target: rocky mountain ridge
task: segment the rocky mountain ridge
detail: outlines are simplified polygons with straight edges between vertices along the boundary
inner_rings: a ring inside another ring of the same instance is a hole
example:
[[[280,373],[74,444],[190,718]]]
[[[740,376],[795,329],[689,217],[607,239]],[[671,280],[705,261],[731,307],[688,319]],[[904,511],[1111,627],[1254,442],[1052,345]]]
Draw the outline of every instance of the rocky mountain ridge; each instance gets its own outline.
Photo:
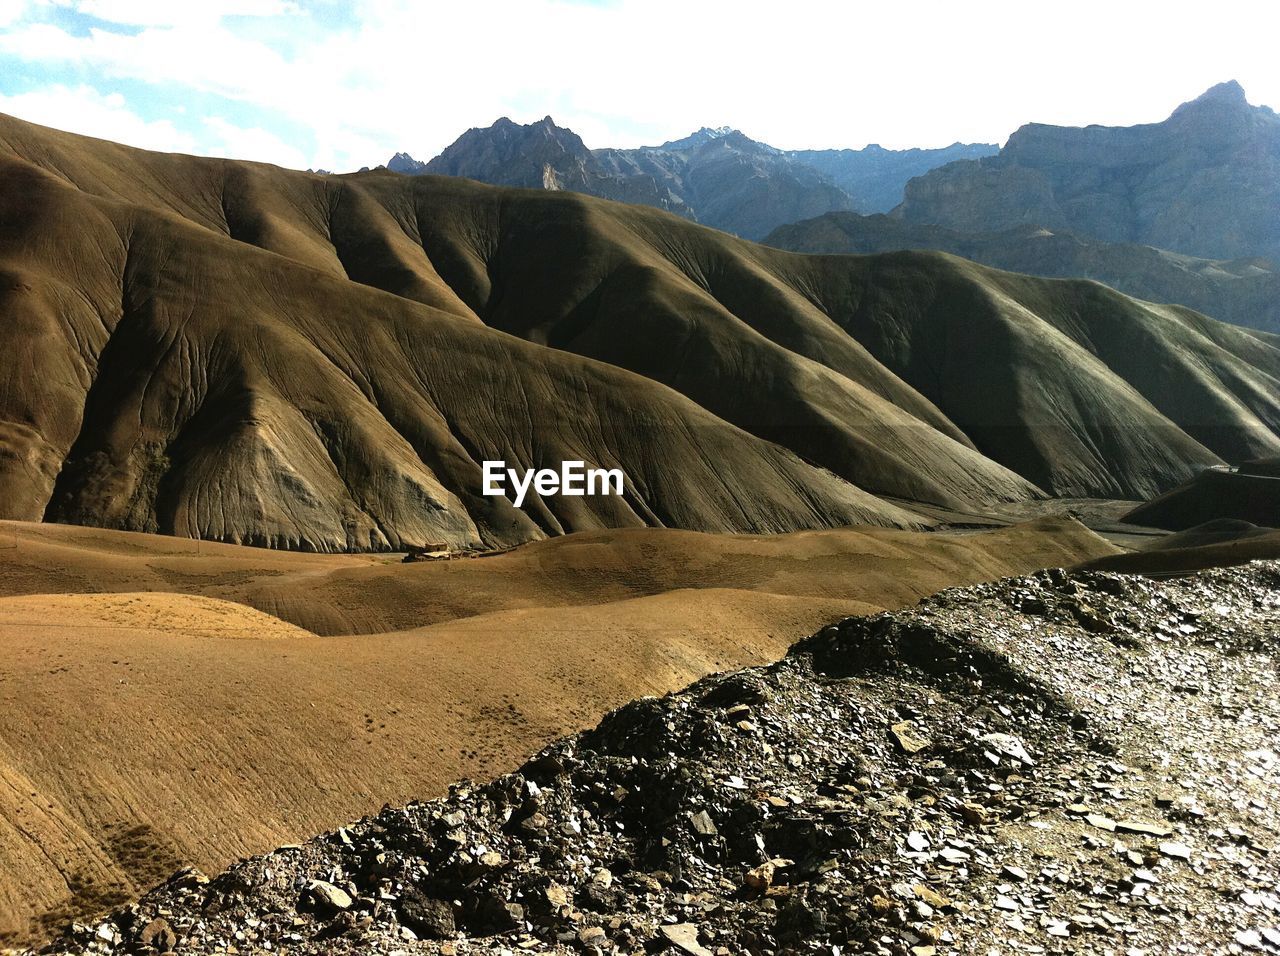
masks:
[[[759,239],[778,225],[835,210],[887,211],[901,200],[903,185],[913,176],[955,158],[992,153],[995,147],[956,144],[945,149],[890,151],[874,145],[862,150],[781,150],[752,139],[732,127],[704,127],[686,137],[653,147],[588,149],[578,135],[547,118],[522,127],[504,116],[487,128],[471,128],[434,159],[424,162],[399,152],[386,165],[395,173],[463,176],[490,184],[576,191],[600,197],[655,206],[750,239]]]
[[[988,233],[1028,225],[1068,231],[1110,243],[1137,243],[1207,259],[1265,258],[1280,262],[1280,118],[1271,108],[1250,105],[1240,84],[1230,80],[1180,106],[1163,122],[1135,126],[1071,128],[1032,123],[1017,130],[996,156],[939,167],[907,183],[903,203],[893,214],[910,223],[936,225],[964,232]]]

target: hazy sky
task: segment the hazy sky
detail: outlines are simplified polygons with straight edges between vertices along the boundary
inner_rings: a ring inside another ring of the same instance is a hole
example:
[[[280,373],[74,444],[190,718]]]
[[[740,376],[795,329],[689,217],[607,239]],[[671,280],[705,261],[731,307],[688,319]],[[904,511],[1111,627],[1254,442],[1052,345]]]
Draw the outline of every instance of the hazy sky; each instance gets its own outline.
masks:
[[[919,0],[915,2],[627,0],[371,0],[359,3],[291,0],[0,0],[0,110],[44,124],[148,147],[345,170],[384,162],[397,149],[428,159],[470,126],[487,125],[502,114],[526,123],[548,114],[581,134],[589,146],[655,144],[705,126],[729,125],[783,148],[939,145],[960,141],[1001,142],[1023,122],[1128,124],[1161,120],[1179,103],[1224,80],[1238,79],[1253,103],[1280,106],[1280,73],[1275,51],[1280,6],[1269,0],[1200,2]]]

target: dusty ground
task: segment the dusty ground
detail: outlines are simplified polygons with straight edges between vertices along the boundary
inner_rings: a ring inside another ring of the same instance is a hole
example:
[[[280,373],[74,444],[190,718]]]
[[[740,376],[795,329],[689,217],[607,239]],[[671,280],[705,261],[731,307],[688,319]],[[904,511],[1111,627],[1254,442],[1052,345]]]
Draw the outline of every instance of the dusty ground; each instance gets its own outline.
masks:
[[[880,530],[847,530],[768,537],[711,535],[647,529],[574,535],[487,558],[405,565],[384,557],[303,555],[74,527],[0,523],[0,580],[0,664],[0,930],[9,941],[34,938],[72,916],[125,900],[187,862],[209,869],[407,799],[434,795],[459,776],[483,777],[509,768],[554,737],[591,725],[607,710],[642,694],[666,692],[706,673],[776,659],[797,638],[840,616],[907,604],[941,587],[1109,554],[1115,549],[1076,523],[1056,522],[955,537]]]
[[[776,664],[710,677],[667,697],[640,699],[612,713],[591,731],[558,741],[517,771],[482,784],[459,783],[445,799],[394,808],[308,842],[240,863],[213,880],[186,873],[109,919],[77,928],[52,948],[58,953],[240,953],[509,955],[514,952],[707,956],[864,953],[879,956],[1024,953],[1225,954],[1280,951],[1280,816],[1275,805],[1280,719],[1273,683],[1280,626],[1280,562],[1201,573],[1173,581],[1056,571],[941,593],[906,611],[845,620],[800,643]]]

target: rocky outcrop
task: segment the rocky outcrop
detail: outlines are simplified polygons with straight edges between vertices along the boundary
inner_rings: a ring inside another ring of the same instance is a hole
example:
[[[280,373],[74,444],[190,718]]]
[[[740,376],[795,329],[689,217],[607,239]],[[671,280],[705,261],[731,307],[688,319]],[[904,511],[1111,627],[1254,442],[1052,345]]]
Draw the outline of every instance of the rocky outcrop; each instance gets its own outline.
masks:
[[[504,116],[487,128],[469,130],[437,157],[424,164],[401,160],[393,171],[465,177],[496,185],[579,192],[615,200],[654,206],[695,218],[685,199],[647,171],[618,172],[607,168],[572,130],[560,127],[548,116],[536,123],[520,126]]]
[[[707,678],[674,695],[639,700],[610,714],[596,729],[549,746],[517,771],[484,784],[460,783],[443,799],[390,809],[308,842],[239,863],[214,879],[184,871],[131,906],[90,924],[73,926],[48,953],[287,951],[293,953],[767,953],[771,952],[986,953],[1016,936],[1031,947],[1080,953],[1259,950],[1280,944],[1274,918],[1280,863],[1271,847],[1280,819],[1274,804],[1280,712],[1272,686],[1280,621],[1280,566],[1274,562],[1158,583],[1136,578],[1055,571],[936,595],[912,610],[844,621],[801,643],[779,664]]]
[[[1280,117],[1269,108],[1250,106],[1240,85],[1228,81],[1180,107],[1164,122],[1121,128],[1097,126],[1070,128],[1031,123],[1014,132],[998,156],[943,166],[907,183],[903,204],[894,213],[910,223],[934,224],[966,232],[997,232],[1026,224],[1068,231],[1113,243],[1138,243],[1209,259],[1280,258]]]

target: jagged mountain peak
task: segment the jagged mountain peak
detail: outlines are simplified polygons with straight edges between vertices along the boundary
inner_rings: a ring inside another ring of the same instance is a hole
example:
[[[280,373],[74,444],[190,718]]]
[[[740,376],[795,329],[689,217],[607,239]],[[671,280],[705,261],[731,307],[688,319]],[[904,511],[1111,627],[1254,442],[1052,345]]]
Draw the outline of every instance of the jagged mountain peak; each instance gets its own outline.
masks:
[[[407,152],[401,151],[395,153],[386,164],[386,168],[391,171],[410,175],[421,173],[426,170],[427,163],[418,160]]]
[[[1239,82],[1233,79],[1215,85],[1191,102],[1235,102],[1247,105],[1247,99],[1245,90]]]
[[[1265,108],[1252,106],[1248,101],[1244,88],[1234,79],[1213,86],[1195,98],[1178,106],[1171,115],[1171,119],[1192,115],[1225,116],[1240,116],[1256,113],[1271,112]]]
[[[737,137],[750,142],[754,142],[735,128],[728,126],[713,127],[703,126],[696,131],[682,138],[667,141],[656,147],[643,147],[647,149],[657,151],[680,151],[693,149],[714,141],[731,137]]]
[[[546,135],[552,138],[581,139],[570,128],[558,125],[549,114],[541,119],[527,124],[518,122],[507,116],[502,116],[486,127],[472,127],[459,137],[450,147],[446,148],[445,153],[465,140],[473,140],[498,136],[505,138],[523,135]]]

